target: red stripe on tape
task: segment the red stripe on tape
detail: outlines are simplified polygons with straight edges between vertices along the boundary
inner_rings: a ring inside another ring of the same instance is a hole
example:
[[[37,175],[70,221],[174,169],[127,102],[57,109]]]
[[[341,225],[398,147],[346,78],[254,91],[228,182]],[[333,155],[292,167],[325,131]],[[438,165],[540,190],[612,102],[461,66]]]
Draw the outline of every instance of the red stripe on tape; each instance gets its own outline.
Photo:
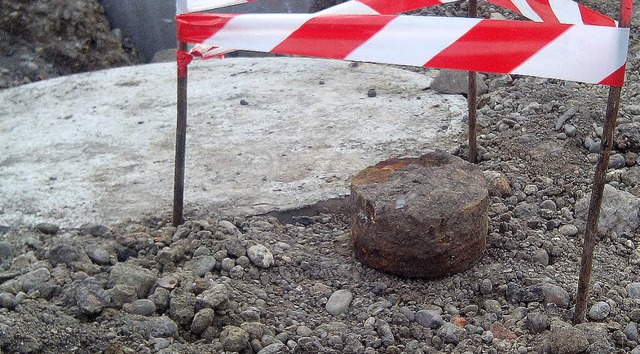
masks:
[[[527,0],[527,2],[534,11],[539,15],[543,22],[554,23],[559,23],[559,21],[552,9],[550,5],[548,0]]]
[[[578,4],[580,14],[583,20],[584,24],[613,27],[617,26],[614,20],[602,14],[584,6]]]
[[[313,18],[308,21],[286,39],[274,48],[271,52],[276,53],[319,57],[337,59],[341,59],[345,57],[364,42],[373,36],[392,20],[396,16],[379,16],[375,15],[361,16],[339,15],[340,19],[339,25],[335,24],[335,16],[320,16]]]
[[[356,0],[368,6],[374,10],[381,14],[396,14],[411,11],[428,7],[442,4],[442,2],[438,0],[401,0],[391,1],[369,0]]]
[[[424,67],[444,67],[463,70],[479,71],[501,73],[508,73],[514,69],[572,26],[558,24],[548,25],[528,22],[504,20],[499,21],[483,20],[453,43],[426,63]]]
[[[232,19],[238,15],[230,14],[217,14],[213,16],[210,14],[205,14],[189,13],[176,16],[176,25],[177,37],[179,41],[190,43],[200,43],[213,35],[227,24]]]
[[[623,65],[618,69],[610,75],[598,83],[600,84],[610,86],[622,87],[624,84],[624,82],[626,65],[627,64]]]

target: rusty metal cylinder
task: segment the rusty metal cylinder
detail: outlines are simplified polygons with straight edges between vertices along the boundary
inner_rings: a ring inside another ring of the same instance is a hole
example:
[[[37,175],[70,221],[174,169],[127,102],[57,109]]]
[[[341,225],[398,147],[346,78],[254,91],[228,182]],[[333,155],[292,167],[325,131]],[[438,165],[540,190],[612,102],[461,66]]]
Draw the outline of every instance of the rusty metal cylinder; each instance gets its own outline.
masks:
[[[489,197],[486,183],[482,173],[477,167],[455,156],[442,152],[433,152],[418,158],[403,158],[388,160],[362,170],[352,179],[351,192],[352,211],[351,218],[351,234],[356,259],[370,267],[404,277],[437,278],[460,272],[469,268],[481,258],[485,249],[488,226],[488,213]]]

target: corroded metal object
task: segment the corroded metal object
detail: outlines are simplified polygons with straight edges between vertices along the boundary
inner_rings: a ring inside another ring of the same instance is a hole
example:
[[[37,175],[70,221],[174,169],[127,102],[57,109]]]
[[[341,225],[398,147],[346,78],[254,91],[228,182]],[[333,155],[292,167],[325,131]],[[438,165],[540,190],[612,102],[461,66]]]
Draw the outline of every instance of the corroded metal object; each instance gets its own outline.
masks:
[[[365,169],[352,178],[351,195],[353,206],[351,218],[351,233],[356,259],[373,268],[406,277],[435,278],[445,276],[466,270],[478,261],[484,253],[488,226],[488,208],[489,196],[482,172],[475,166],[457,157],[441,152],[434,152],[418,158],[402,158],[385,161]]]

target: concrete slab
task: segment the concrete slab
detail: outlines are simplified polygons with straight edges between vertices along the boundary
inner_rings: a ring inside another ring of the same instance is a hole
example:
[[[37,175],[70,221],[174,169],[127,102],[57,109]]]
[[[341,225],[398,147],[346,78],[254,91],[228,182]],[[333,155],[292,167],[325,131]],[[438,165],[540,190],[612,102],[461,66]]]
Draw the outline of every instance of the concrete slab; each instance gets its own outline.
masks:
[[[189,116],[185,206],[205,208],[215,214],[255,214],[298,207],[348,194],[349,179],[364,167],[393,156],[415,156],[437,148],[448,150],[464,128],[462,122],[466,109],[465,99],[458,95],[439,95],[428,89],[434,73],[426,75],[386,66],[300,58],[244,58],[192,63],[189,76]],[[0,225],[15,226],[47,221],[69,228],[91,222],[108,224],[171,211],[175,130],[175,64],[160,63],[64,77],[0,91]],[[377,97],[368,97],[368,89],[375,89]]]

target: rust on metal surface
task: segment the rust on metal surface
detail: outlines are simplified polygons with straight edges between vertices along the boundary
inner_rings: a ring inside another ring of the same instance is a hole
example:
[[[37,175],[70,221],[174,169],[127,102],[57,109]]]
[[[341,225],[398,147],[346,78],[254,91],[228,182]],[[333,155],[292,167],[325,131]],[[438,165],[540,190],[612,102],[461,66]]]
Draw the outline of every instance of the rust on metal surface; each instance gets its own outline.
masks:
[[[373,268],[406,277],[436,278],[456,273],[467,269],[478,261],[484,252],[488,227],[488,193],[482,173],[474,166],[457,157],[441,152],[436,152],[414,159],[391,160],[365,169],[355,177],[351,187],[352,204],[351,233],[355,256],[361,262]]]
[[[381,183],[385,181],[392,172],[399,170],[415,162],[416,158],[396,158],[388,160],[379,163],[374,166],[368,167],[356,175],[352,180],[352,184],[356,185],[360,185],[374,183]]]
[[[604,124],[601,143],[601,152],[598,159],[595,172],[587,218],[581,260],[580,274],[576,296],[576,303],[573,320],[575,324],[582,323],[585,319],[588,302],[588,295],[592,270],[594,247],[595,249],[598,224],[604,189],[609,159],[613,143],[613,134],[615,129],[620,103],[621,87],[610,87]],[[631,21],[633,1],[632,0],[622,0],[620,7],[620,15],[619,28],[629,28]]]

